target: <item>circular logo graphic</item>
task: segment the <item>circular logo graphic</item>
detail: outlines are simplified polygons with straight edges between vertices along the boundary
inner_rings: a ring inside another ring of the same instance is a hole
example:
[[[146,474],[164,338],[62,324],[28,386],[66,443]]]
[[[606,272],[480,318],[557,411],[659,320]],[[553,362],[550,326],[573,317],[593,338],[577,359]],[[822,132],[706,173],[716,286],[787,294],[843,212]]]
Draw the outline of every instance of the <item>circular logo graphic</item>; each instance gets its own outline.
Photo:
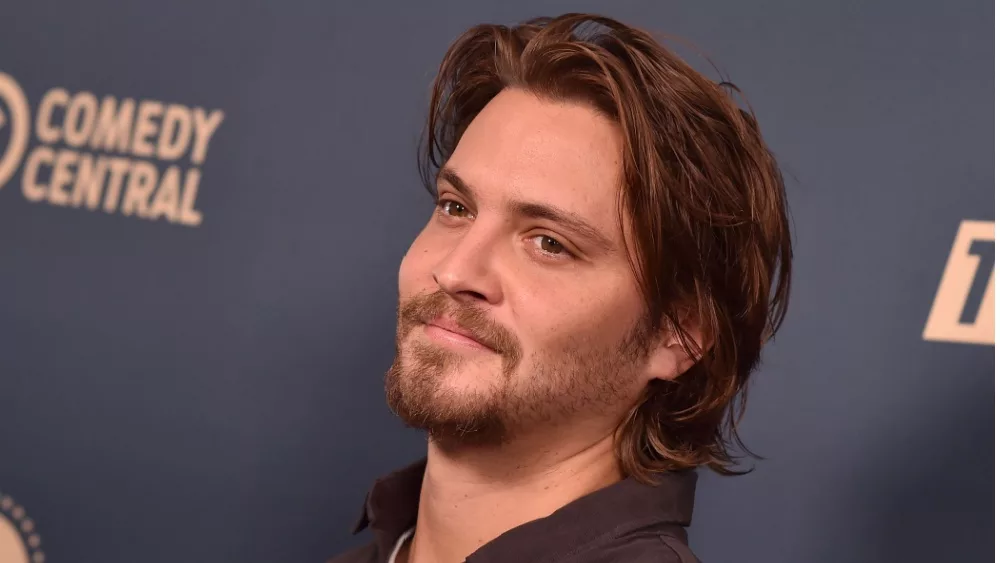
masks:
[[[40,550],[41,539],[35,528],[35,522],[27,516],[23,507],[19,505],[9,496],[0,494],[0,563],[45,563],[45,554]]]
[[[8,139],[6,148],[0,156],[0,189],[11,179],[19,165],[28,145],[30,117],[28,103],[23,91],[15,80],[7,74],[0,72],[0,139],[7,135]]]

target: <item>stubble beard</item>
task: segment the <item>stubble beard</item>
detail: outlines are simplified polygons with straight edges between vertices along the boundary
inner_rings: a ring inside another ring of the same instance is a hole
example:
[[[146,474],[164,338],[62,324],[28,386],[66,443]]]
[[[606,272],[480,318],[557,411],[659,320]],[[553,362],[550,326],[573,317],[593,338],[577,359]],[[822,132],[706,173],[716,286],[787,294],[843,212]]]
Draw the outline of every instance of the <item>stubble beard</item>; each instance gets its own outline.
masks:
[[[581,414],[595,414],[621,408],[634,388],[635,369],[649,353],[650,332],[646,318],[639,319],[617,345],[598,347],[582,336],[571,337],[555,350],[523,359],[519,342],[506,328],[492,321],[487,314],[472,306],[457,303],[441,291],[418,295],[401,303],[398,312],[395,358],[385,377],[386,400],[390,408],[409,427],[425,430],[433,440],[443,446],[500,446],[539,426],[568,421]],[[500,358],[499,372],[492,383],[480,391],[459,391],[447,386],[447,380],[472,361],[459,353],[421,340],[413,332],[424,328],[424,323],[446,313],[496,351]]]

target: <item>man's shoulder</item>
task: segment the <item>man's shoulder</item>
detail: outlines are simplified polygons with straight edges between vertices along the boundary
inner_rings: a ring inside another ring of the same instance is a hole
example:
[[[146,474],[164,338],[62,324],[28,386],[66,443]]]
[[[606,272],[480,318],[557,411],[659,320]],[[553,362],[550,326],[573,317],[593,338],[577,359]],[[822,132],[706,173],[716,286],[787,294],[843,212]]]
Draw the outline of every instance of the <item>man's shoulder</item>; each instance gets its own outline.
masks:
[[[688,546],[685,541],[669,533],[655,532],[640,532],[617,536],[590,546],[559,561],[573,561],[582,563],[700,563]],[[325,563],[380,563],[377,558],[377,550],[373,542],[342,553]]]
[[[660,531],[645,531],[630,533],[609,538],[574,556],[568,557],[567,561],[619,563],[701,563],[683,539],[673,534]]]
[[[374,543],[369,543],[340,554],[327,561],[326,563],[378,563],[377,558],[377,550]]]

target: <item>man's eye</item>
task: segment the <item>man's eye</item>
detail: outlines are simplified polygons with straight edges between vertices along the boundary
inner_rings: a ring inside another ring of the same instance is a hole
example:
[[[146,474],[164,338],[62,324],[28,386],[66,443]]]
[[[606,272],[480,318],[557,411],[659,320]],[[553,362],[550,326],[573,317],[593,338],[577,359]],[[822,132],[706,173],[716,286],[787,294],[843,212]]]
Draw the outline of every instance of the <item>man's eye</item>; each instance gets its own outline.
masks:
[[[545,235],[539,235],[534,238],[540,250],[548,254],[557,255],[568,254],[564,246],[560,242],[549,236]]]
[[[444,214],[456,217],[467,217],[471,215],[466,207],[460,203],[450,200],[442,200],[438,204]]]

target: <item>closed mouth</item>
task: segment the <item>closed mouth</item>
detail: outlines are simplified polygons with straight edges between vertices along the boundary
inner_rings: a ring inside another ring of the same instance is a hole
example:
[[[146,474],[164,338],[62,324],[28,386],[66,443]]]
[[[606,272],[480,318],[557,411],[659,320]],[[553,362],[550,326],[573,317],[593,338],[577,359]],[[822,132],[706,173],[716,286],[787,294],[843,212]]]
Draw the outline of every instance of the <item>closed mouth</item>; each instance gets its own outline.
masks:
[[[445,317],[439,317],[426,322],[425,324],[458,336],[470,341],[492,351],[497,352],[494,348],[483,341],[470,331],[462,327],[454,321]]]

